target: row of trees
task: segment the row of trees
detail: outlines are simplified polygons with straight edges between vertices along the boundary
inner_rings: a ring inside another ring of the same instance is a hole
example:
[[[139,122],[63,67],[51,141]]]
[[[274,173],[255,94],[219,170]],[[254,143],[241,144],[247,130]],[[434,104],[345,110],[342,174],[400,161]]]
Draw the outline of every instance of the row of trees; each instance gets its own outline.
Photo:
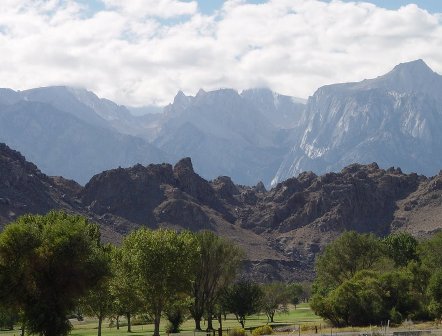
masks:
[[[393,234],[382,239],[370,234],[359,234],[355,232],[346,232],[342,236],[326,247],[324,253],[317,259],[316,268],[317,275],[313,287],[312,308],[319,315],[330,321],[336,326],[363,325],[373,324],[388,320],[398,324],[407,318],[422,320],[436,318],[440,319],[442,315],[442,233],[437,234],[430,239],[419,241],[410,235],[405,233]]]
[[[170,332],[177,332],[179,325],[183,320],[185,312],[189,310],[195,321],[196,329],[201,330],[201,321],[203,316],[207,316],[210,329],[217,300],[224,289],[234,280],[243,254],[236,246],[208,231],[200,232],[196,234],[187,231],[177,232],[170,230],[158,230],[140,229],[128,235],[124,240],[120,248],[107,246],[108,262],[111,266],[111,272],[99,285],[91,289],[83,299],[81,304],[86,314],[97,316],[99,323],[99,336],[104,317],[126,315],[129,332],[131,327],[131,315],[143,313],[152,318],[154,325],[154,335],[159,335],[161,317],[165,314],[170,323]]]
[[[276,311],[283,309],[290,303],[297,303],[303,291],[302,286],[294,284],[287,285],[280,283],[260,285],[247,281],[237,281],[236,277],[243,255],[240,249],[228,241],[208,231],[194,233],[183,231],[140,229],[129,234],[119,247],[101,244],[98,226],[79,216],[58,212],[51,212],[44,216],[25,215],[6,227],[0,235],[0,317],[12,324],[14,319],[7,320],[12,316],[19,316],[28,332],[48,336],[67,335],[71,326],[66,316],[79,310],[84,314],[98,318],[98,335],[100,336],[102,323],[106,317],[115,317],[118,323],[120,316],[125,316],[129,333],[133,315],[146,314],[154,322],[154,335],[159,335],[161,317],[165,316],[170,321],[169,332],[176,332],[188,313],[195,321],[195,327],[200,330],[203,317],[207,319],[207,329],[213,329],[212,318],[216,317],[222,327],[222,316],[229,312],[234,314],[244,328],[246,316],[263,310],[272,322]]]

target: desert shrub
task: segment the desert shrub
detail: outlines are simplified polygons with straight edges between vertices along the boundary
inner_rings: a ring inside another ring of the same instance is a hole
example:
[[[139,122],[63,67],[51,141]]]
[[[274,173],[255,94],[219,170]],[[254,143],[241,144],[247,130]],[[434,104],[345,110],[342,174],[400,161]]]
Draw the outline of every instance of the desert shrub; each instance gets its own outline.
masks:
[[[245,336],[246,334],[246,333],[245,329],[241,328],[236,328],[229,330],[228,335],[229,336]]]
[[[264,326],[259,327],[253,330],[252,333],[253,336],[268,335],[272,334],[273,332],[272,328],[268,325],[264,325]]]

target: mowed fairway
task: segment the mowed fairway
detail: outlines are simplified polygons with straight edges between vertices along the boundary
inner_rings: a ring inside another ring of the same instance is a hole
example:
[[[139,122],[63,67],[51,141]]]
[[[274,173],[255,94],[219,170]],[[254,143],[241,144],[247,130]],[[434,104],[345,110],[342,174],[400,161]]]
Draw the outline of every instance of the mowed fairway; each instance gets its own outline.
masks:
[[[314,327],[314,325],[324,325],[323,320],[312,312],[307,304],[299,304],[295,310],[293,306],[288,313],[277,313],[274,318],[275,324],[287,325],[300,324],[305,328],[306,326]],[[132,325],[132,333],[127,333],[127,329],[124,318],[121,321],[123,325],[118,331],[115,327],[109,328],[109,321],[105,321],[103,324],[102,336],[121,335],[128,335],[135,336],[142,335],[144,336],[153,334],[153,324],[143,325]],[[71,335],[76,336],[93,336],[97,335],[97,321],[94,319],[87,318],[82,322],[72,320],[73,328]],[[267,317],[263,314],[250,316],[246,321],[246,329],[260,326],[267,323]],[[223,321],[223,330],[241,327],[233,315],[228,315],[227,320]],[[193,335],[194,325],[193,320],[187,320],[181,327],[183,334],[189,335]],[[13,331],[0,331],[0,335],[16,336],[20,336],[20,330],[17,329]],[[166,319],[162,319],[161,332],[166,335],[164,328],[167,323]],[[214,321],[214,327],[218,328],[219,326],[217,321]],[[207,325],[202,323],[202,329]]]

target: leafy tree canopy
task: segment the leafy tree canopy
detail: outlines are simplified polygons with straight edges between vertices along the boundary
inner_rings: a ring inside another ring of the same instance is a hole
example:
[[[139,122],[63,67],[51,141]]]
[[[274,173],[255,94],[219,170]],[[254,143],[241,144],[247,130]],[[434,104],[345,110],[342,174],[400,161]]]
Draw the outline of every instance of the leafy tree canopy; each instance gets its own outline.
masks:
[[[198,252],[194,261],[195,267],[195,279],[192,292],[194,301],[191,307],[191,312],[194,319],[197,330],[201,330],[200,320],[205,313],[208,317],[208,329],[212,329],[211,320],[214,310],[214,306],[220,294],[222,289],[229,285],[234,279],[243,256],[243,252],[239,248],[229,241],[209,231],[202,231],[196,234],[196,239],[198,247]]]
[[[190,293],[195,274],[193,261],[198,250],[194,235],[186,231],[179,233],[172,230],[151,230],[142,228],[131,233],[124,240],[122,246],[122,263],[124,270],[141,298],[149,313],[154,319],[154,335],[159,335],[159,326],[161,314],[173,298],[179,293]]]
[[[241,325],[244,328],[246,317],[255,313],[258,312],[261,306],[261,302],[263,295],[262,291],[259,285],[255,283],[248,281],[239,281],[230,287],[225,294],[224,300],[227,310],[234,314]]]
[[[314,284],[314,292],[324,294],[339,286],[343,282],[352,278],[360,270],[372,269],[385,255],[384,250],[384,246],[378,238],[372,234],[359,234],[353,231],[349,231],[344,233],[337,239],[326,247],[322,255],[317,258],[316,267],[317,277]]]
[[[383,241],[386,247],[386,251],[388,256],[393,259],[397,267],[403,267],[407,265],[410,261],[414,261],[418,260],[418,241],[414,237],[409,234],[404,232],[388,235]]]
[[[108,266],[99,253],[100,237],[98,225],[90,224],[86,218],[61,212],[51,212],[44,216],[36,215],[27,215],[21,217],[6,227],[0,235],[0,299],[4,302],[23,311],[27,327],[29,332],[47,336],[55,336],[66,335],[71,327],[66,317],[69,311],[73,310],[79,298],[93,285],[109,272]]]

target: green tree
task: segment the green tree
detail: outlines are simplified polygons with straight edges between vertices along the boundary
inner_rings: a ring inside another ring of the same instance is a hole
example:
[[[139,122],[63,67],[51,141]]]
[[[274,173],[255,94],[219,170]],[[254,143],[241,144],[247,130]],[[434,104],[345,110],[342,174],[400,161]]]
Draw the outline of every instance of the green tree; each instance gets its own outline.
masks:
[[[422,241],[419,245],[419,255],[421,260],[424,267],[431,270],[442,268],[442,231],[433,236],[429,239]]]
[[[421,308],[420,296],[416,293],[414,286],[414,276],[406,267],[388,272],[384,273],[379,276],[379,280],[381,284],[385,307],[390,311],[390,320],[394,323],[401,323],[406,318],[417,316],[420,312]]]
[[[179,295],[169,302],[165,309],[165,315],[169,323],[165,330],[169,333],[179,333],[181,324],[184,322],[187,317],[186,314],[188,314],[189,301],[191,300],[189,296],[185,295]]]
[[[127,332],[132,332],[131,325],[131,319],[134,314],[141,312],[143,305],[142,300],[136,288],[132,282],[130,274],[126,272],[123,262],[123,250],[117,247],[112,250],[112,265],[113,277],[111,280],[110,289],[115,301],[115,312],[117,316],[117,328],[119,328],[118,315],[125,315],[127,322]]]
[[[442,270],[440,269],[433,273],[429,281],[427,292],[430,300],[428,308],[430,312],[434,318],[439,319],[442,317]]]
[[[193,234],[189,232],[178,233],[174,231],[161,229],[153,231],[144,228],[133,232],[124,239],[122,246],[122,264],[124,270],[146,306],[147,312],[154,318],[154,335],[158,336],[161,316],[165,308],[178,293],[190,293],[194,275],[193,264],[197,250],[197,245]]]
[[[261,287],[263,294],[261,301],[261,307],[270,322],[274,323],[274,316],[277,311],[285,310],[287,309],[287,305],[290,301],[291,295],[288,285],[278,282],[262,285]]]
[[[240,264],[242,257],[242,251],[232,243],[210,231],[202,231],[196,234],[196,239],[198,246],[198,253],[194,262],[195,266],[195,280],[193,286],[193,303],[190,310],[195,322],[195,330],[201,330],[201,320],[204,314],[207,313],[208,323],[208,330],[213,330],[212,319],[214,311],[214,306],[221,292],[221,289],[229,285],[234,279]]]
[[[350,279],[360,270],[372,269],[385,255],[384,246],[378,238],[372,234],[359,234],[353,231],[349,231],[344,233],[332,243],[327,246],[322,254],[317,258],[316,267],[317,276],[313,285],[313,294],[325,295],[345,281]]]
[[[417,296],[415,295],[413,287],[413,275],[406,269],[398,269],[393,271],[383,273],[379,271],[364,270],[357,272],[353,278],[347,280],[324,296],[315,295],[311,302],[311,307],[316,313],[324,318],[329,320],[336,326],[361,325],[366,325],[375,323],[381,320],[389,319],[394,323],[401,323],[406,317],[415,316],[420,312],[421,306]]]
[[[111,290],[111,283],[113,279],[113,274],[109,273],[109,275],[105,277],[95,284],[80,301],[80,303],[83,312],[87,315],[96,317],[98,320],[97,336],[101,336],[102,332],[102,323],[104,318],[112,316],[115,311],[115,298]],[[110,270],[111,260],[112,247],[109,245],[102,247],[100,251],[103,260],[105,260]]]
[[[253,314],[258,312],[261,306],[261,301],[263,294],[261,289],[259,285],[255,283],[248,281],[239,281],[228,288],[224,298],[227,311],[233,313],[243,329],[245,325],[246,317]]]
[[[0,306],[0,330],[7,329],[9,330],[13,330],[14,326],[18,321],[19,323],[19,315],[17,311],[10,307],[4,306]]]
[[[403,267],[407,265],[410,261],[418,261],[418,241],[414,237],[409,234],[404,232],[399,233],[391,234],[384,239],[383,241],[386,247],[386,251],[388,256],[393,259],[397,267]]]
[[[317,296],[312,302],[312,306],[315,311],[331,321],[336,326],[363,325],[367,325],[371,323],[375,323],[384,318],[388,317],[387,311],[384,305],[383,295],[380,282],[377,273],[368,271],[362,271],[350,279],[345,281],[335,289],[331,291],[319,308],[323,310],[318,309],[317,302]]]
[[[287,289],[289,297],[289,302],[294,305],[296,310],[296,306],[300,303],[302,297],[303,299],[308,297],[308,293],[305,292],[305,287],[306,289],[307,284],[294,283],[291,283],[287,284]]]
[[[21,217],[6,227],[0,235],[0,300],[19,310],[23,311],[24,321],[29,332],[47,336],[56,336],[65,335],[72,329],[67,317],[68,312],[74,309],[78,300],[90,288],[109,272],[106,263],[98,252],[100,247],[100,238],[98,225],[90,224],[86,218],[61,212],[51,212],[44,216],[36,215],[27,215]]]

